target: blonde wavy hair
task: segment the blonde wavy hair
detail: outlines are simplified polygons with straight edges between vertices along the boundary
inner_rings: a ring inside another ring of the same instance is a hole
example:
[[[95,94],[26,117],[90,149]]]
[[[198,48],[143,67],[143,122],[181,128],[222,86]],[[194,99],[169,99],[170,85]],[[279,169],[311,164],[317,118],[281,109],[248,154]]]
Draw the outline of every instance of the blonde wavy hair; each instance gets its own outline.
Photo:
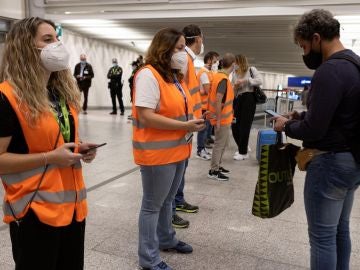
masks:
[[[2,63],[0,67],[0,80],[9,82],[14,89],[15,95],[18,100],[20,108],[24,113],[29,124],[34,124],[41,115],[41,114],[51,110],[52,106],[49,99],[48,89],[55,89],[60,97],[64,98],[68,105],[73,106],[78,112],[80,109],[80,93],[73,77],[69,69],[61,71],[52,72],[48,81],[46,81],[44,68],[41,64],[40,55],[40,50],[36,48],[35,39],[39,26],[44,23],[49,24],[55,29],[55,24],[51,21],[35,17],[31,17],[16,22],[9,31],[6,37],[5,45]]]
[[[235,72],[240,75],[244,75],[247,71],[249,69],[249,65],[246,56],[240,54],[235,56],[235,62],[239,67],[239,69]]]

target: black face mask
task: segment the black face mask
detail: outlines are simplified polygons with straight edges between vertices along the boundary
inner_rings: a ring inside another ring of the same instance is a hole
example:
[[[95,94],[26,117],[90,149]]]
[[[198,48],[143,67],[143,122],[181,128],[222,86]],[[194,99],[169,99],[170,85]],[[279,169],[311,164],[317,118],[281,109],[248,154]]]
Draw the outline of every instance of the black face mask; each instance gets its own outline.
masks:
[[[322,54],[318,52],[311,50],[307,55],[303,55],[303,60],[306,66],[310,69],[314,70],[318,68],[322,63]]]

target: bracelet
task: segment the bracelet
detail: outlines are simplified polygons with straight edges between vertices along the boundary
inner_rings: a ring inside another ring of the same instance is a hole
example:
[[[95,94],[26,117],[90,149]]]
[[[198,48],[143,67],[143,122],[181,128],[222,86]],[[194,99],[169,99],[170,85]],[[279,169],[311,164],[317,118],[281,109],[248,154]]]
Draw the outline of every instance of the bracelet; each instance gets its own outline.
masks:
[[[46,153],[48,152],[44,152],[42,153],[44,162],[44,167],[46,167],[48,163],[47,160],[47,158]]]

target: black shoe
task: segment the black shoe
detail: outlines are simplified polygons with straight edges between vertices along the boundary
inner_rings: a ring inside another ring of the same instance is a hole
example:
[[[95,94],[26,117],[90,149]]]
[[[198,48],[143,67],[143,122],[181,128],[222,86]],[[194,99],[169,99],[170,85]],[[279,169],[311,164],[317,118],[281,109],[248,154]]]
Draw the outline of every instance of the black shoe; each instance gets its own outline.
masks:
[[[124,114],[123,110],[120,114],[120,115],[124,115]]]
[[[176,210],[179,211],[185,212],[188,213],[194,213],[198,212],[199,208],[198,206],[192,205],[188,203],[185,200],[184,203],[179,205],[176,205]]]
[[[193,250],[192,246],[181,241],[179,241],[177,245],[175,247],[166,249],[162,249],[162,251],[168,252],[173,251],[184,254],[188,254],[193,252]]]
[[[229,179],[230,178],[219,171],[215,171],[209,170],[208,177],[212,179],[214,179],[220,181],[228,181]]]
[[[116,115],[118,113],[115,111],[113,111],[108,114],[112,115]]]
[[[220,167],[219,170],[222,174],[226,175],[230,174],[230,171],[222,167]]]
[[[163,261],[161,262],[157,265],[153,267],[149,268],[146,268],[142,267],[139,269],[144,270],[174,270],[170,267]]]
[[[188,228],[190,223],[188,222],[190,221],[185,220],[176,214],[174,214],[172,220],[172,224],[174,228]]]
[[[214,140],[212,138],[208,138],[206,142],[210,144],[214,144]]]

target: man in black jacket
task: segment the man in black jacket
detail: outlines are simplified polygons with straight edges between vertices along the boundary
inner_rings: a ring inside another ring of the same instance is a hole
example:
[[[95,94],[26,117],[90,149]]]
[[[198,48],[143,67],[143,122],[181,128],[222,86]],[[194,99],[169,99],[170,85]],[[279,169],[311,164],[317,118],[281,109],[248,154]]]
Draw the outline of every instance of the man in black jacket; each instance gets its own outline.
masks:
[[[78,86],[81,92],[83,92],[84,96],[83,107],[82,105],[83,113],[87,115],[87,109],[88,95],[89,89],[91,85],[91,81],[94,76],[93,69],[91,65],[86,60],[86,55],[81,53],[80,58],[80,62],[75,66],[74,73],[74,77],[76,78]]]
[[[116,58],[115,58],[113,59],[112,60],[112,66],[109,70],[107,76],[108,79],[110,79],[110,82],[108,83],[108,87],[110,90],[111,97],[112,101],[112,106],[113,108],[111,113],[109,114],[115,115],[117,114],[116,101],[116,96],[117,98],[119,103],[120,109],[120,115],[124,115],[124,106],[122,98],[122,75],[123,71],[121,67],[119,66]]]

